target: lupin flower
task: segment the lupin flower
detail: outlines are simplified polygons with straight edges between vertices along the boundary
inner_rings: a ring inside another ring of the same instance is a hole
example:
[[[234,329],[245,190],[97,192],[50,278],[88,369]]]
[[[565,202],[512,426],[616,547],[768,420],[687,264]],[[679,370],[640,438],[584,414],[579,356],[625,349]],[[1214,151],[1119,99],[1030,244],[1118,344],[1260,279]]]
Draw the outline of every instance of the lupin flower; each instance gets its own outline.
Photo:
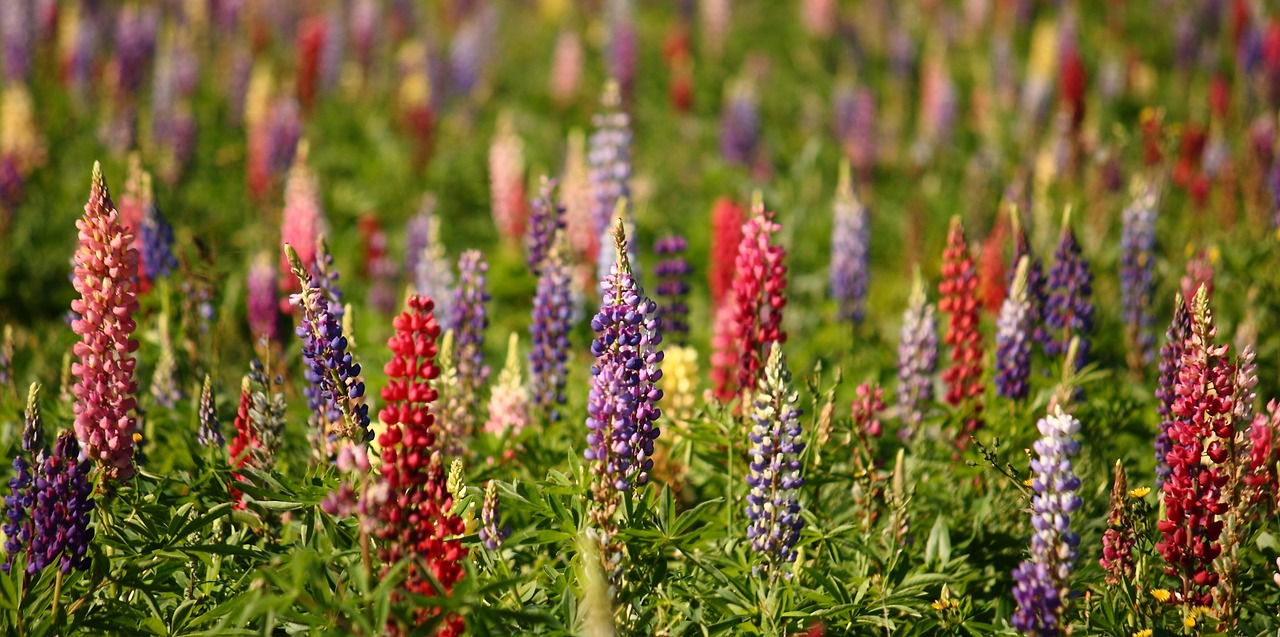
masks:
[[[320,57],[326,41],[330,36],[324,15],[314,15],[305,18],[298,23],[296,39],[297,63],[296,94],[304,109],[309,112],[314,108],[317,83],[320,67]]]
[[[898,436],[904,440],[910,440],[924,419],[926,409],[933,399],[934,389],[933,375],[936,371],[938,352],[938,341],[934,306],[927,301],[924,283],[917,269],[914,278],[913,287],[903,319],[898,350],[898,379],[897,398],[899,414],[903,423]]]
[[[178,265],[177,259],[173,252],[174,237],[172,227],[156,204],[152,187],[150,174],[144,172],[142,177],[143,185],[143,213],[137,233],[136,245],[140,254],[139,273],[145,287],[149,287],[149,282],[159,278],[167,278]]]
[[[664,335],[670,336],[675,344],[686,342],[689,329],[686,299],[690,290],[688,279],[692,272],[692,267],[684,256],[688,246],[683,236],[671,235],[654,242],[653,253],[663,259],[656,264],[653,274],[659,279],[655,291],[659,302],[658,311]]]
[[[1159,375],[1155,396],[1157,400],[1157,411],[1161,419],[1154,442],[1156,459],[1155,470],[1155,483],[1157,488],[1161,487],[1170,474],[1167,456],[1172,449],[1168,431],[1174,418],[1172,410],[1176,395],[1175,388],[1187,339],[1191,336],[1191,318],[1184,298],[1179,292],[1175,297],[1173,318],[1169,327],[1166,331],[1166,341],[1160,350]]]
[[[630,201],[631,155],[632,136],[629,116],[622,110],[618,84],[611,81],[606,85],[602,100],[602,111],[593,117],[594,132],[590,135],[587,159],[593,200],[592,215],[593,225],[593,237],[600,238],[608,231],[611,218],[620,201]],[[608,242],[599,243],[599,251],[608,254],[604,247]],[[625,209],[629,216],[630,204]]]
[[[632,274],[626,248],[625,227],[620,217],[614,229],[615,263],[609,275],[599,284],[603,297],[599,312],[591,319],[591,328],[597,334],[591,345],[591,353],[597,359],[591,370],[592,379],[587,406],[587,447],[583,456],[590,464],[592,494],[591,518],[600,532],[603,547],[611,547],[614,527],[613,517],[622,493],[647,484],[653,464],[654,443],[660,432],[655,423],[661,414],[658,404],[664,393],[655,384],[663,375],[659,367],[664,355],[658,348],[662,340],[654,302],[644,296]]]
[[[1155,318],[1149,310],[1153,302],[1155,287],[1154,273],[1156,238],[1155,233],[1158,199],[1158,191],[1153,185],[1137,184],[1134,198],[1122,213],[1121,258],[1121,295],[1122,313],[1132,354],[1130,358],[1132,368],[1140,369],[1151,361],[1154,354],[1155,336],[1152,330]]]
[[[529,394],[523,383],[520,363],[518,334],[513,332],[510,336],[506,363],[498,378],[498,383],[492,388],[488,409],[488,419],[484,427],[484,431],[501,436],[516,436],[529,424]]]
[[[712,211],[712,237],[710,267],[708,274],[713,306],[719,308],[731,294],[738,250],[742,240],[743,224],[745,220],[743,208],[727,197],[721,197],[714,203]]]
[[[754,162],[760,138],[760,118],[756,95],[752,86],[747,81],[739,81],[728,89],[720,121],[720,149],[722,157],[728,164],[738,166],[749,166]]]
[[[1181,587],[1175,594],[1176,603],[1194,606],[1210,605],[1219,577],[1212,564],[1223,548],[1219,541],[1228,504],[1221,496],[1228,479],[1222,465],[1229,459],[1231,441],[1234,437],[1234,369],[1227,357],[1227,345],[1214,345],[1216,329],[1213,325],[1206,286],[1201,285],[1191,303],[1192,329],[1186,343],[1174,388],[1173,417],[1168,433],[1172,447],[1166,458],[1172,473],[1162,486],[1165,517],[1156,523],[1163,537],[1155,546],[1167,563],[1166,573],[1181,579]]]
[[[7,558],[4,564],[0,566],[4,573],[9,573],[13,563],[14,556],[28,546],[31,539],[30,513],[34,504],[33,479],[31,475],[32,462],[39,469],[46,452],[43,439],[43,423],[38,401],[39,385],[33,383],[28,394],[21,445],[22,452],[16,455],[13,461],[14,477],[9,479],[10,493],[5,499],[5,522],[3,532],[6,539],[4,545]]]
[[[529,212],[525,202],[524,145],[516,130],[513,116],[507,111],[499,116],[494,137],[488,155],[491,208],[494,221],[500,235],[510,244],[517,244],[524,235]]]
[[[90,525],[90,516],[94,509],[93,486],[89,479],[90,465],[87,459],[82,461],[79,443],[69,431],[63,431],[55,442],[52,451],[38,462],[31,480],[29,521],[30,527],[27,573],[34,574],[55,563],[63,574],[85,569],[89,566],[88,548],[96,534]]]
[[[286,171],[292,172],[292,167],[304,165],[306,160],[306,145],[302,143],[302,129],[298,103],[291,94],[276,99],[271,103],[269,117],[265,123],[266,158],[268,162],[269,175],[271,179]],[[288,198],[288,186],[286,182],[286,206]],[[307,179],[314,179],[308,172]],[[318,208],[318,195],[315,203]]]
[[[636,73],[639,39],[635,24],[630,0],[621,0],[608,3],[607,20],[609,29],[607,47],[607,59],[609,76],[618,83],[621,93],[628,96],[632,95]]]
[[[831,237],[830,290],[832,298],[837,302],[839,319],[860,325],[864,317],[869,269],[870,222],[867,208],[858,200],[853,191],[849,165],[847,162],[841,164],[833,211],[833,228]]]
[[[736,377],[738,353],[736,348],[734,324],[736,309],[732,303],[725,303],[716,308],[713,327],[711,365],[710,373],[713,385],[713,396],[721,402],[731,401],[735,394],[734,384]]]
[[[939,285],[940,300],[938,307],[940,311],[949,314],[947,331],[943,341],[950,349],[950,366],[943,372],[942,377],[947,389],[945,399],[950,406],[964,408],[964,433],[972,433],[982,426],[982,395],[984,389],[982,379],[983,348],[979,325],[976,270],[965,238],[963,224],[958,216],[952,216],[946,249],[943,254],[942,279]]]
[[[1052,357],[1063,355],[1073,337],[1080,336],[1080,343],[1076,358],[1072,363],[1075,370],[1081,369],[1086,361],[1089,349],[1089,335],[1093,328],[1092,277],[1088,264],[1083,256],[1074,232],[1069,226],[1069,213],[1064,218],[1064,222],[1053,265],[1048,272],[1048,297],[1045,308],[1044,322],[1049,333],[1044,346],[1046,354]]]
[[[74,287],[81,297],[72,301],[71,308],[79,317],[72,321],[71,328],[82,339],[72,350],[80,360],[72,365],[72,373],[78,378],[73,389],[76,436],[84,443],[87,457],[101,463],[110,479],[127,479],[134,474],[133,461],[135,419],[131,413],[136,405],[137,382],[133,378],[136,361],[133,355],[139,344],[131,338],[136,326],[132,316],[137,312],[136,281],[139,254],[130,245],[133,236],[122,225],[103,178],[100,165],[95,162],[89,199],[82,219],[77,221],[80,245],[75,256]]]
[[[281,388],[284,379],[278,375],[269,379],[266,369],[260,361],[253,359],[250,364],[250,371],[248,375],[248,385],[251,391],[251,403],[249,414],[254,432],[256,455],[255,464],[264,468],[274,467],[277,454],[283,443],[283,437],[286,421],[286,406]]]
[[[490,480],[487,484],[481,512],[481,524],[478,534],[487,549],[495,551],[499,550],[503,542],[510,533],[510,529],[502,526],[497,489],[497,482]]]
[[[573,260],[581,262],[591,262],[597,257],[599,250],[599,235],[596,228],[594,184],[588,162],[585,138],[581,130],[575,129],[569,134],[563,175],[561,181],[561,193],[564,205],[564,218],[566,238],[572,250]]]
[[[381,474],[388,498],[377,510],[380,558],[388,565],[407,558],[421,559],[430,571],[423,572],[415,560],[408,563],[403,588],[412,594],[437,596],[436,581],[446,596],[464,575],[462,561],[468,553],[458,538],[465,532],[462,518],[452,513],[453,500],[447,488],[441,456],[441,429],[430,409],[438,394],[431,384],[438,376],[436,340],[441,331],[433,314],[434,304],[428,297],[410,295],[407,309],[394,319],[395,334],[387,341],[393,358],[383,367],[389,382],[380,392],[385,405],[378,416],[387,428],[378,441],[383,450]],[[463,620],[458,616],[445,619],[445,634],[461,634]],[[424,621],[439,611],[428,607],[417,607],[414,612],[417,620]]]
[[[0,6],[0,38],[3,42],[4,78],[7,83],[25,82],[28,76],[31,60],[31,31],[34,24],[31,13],[31,3],[25,0],[19,0],[12,2],[7,2]]]
[[[339,285],[340,274],[336,268],[333,255],[328,248],[327,241],[324,235],[318,235],[315,240],[316,252],[312,272],[315,284],[320,290],[331,311],[340,324],[343,320],[345,310],[343,294]]]
[[[870,88],[865,87],[855,88],[845,85],[837,88],[833,96],[833,111],[835,135],[841,146],[844,155],[859,179],[864,180],[869,179],[877,161],[877,133],[876,126],[877,110],[875,94]]]
[[[1035,342],[1043,344],[1049,337],[1043,321],[1043,316],[1047,298],[1045,274],[1042,261],[1032,250],[1029,238],[1022,224],[1019,208],[1015,206],[1010,206],[1010,218],[1013,230],[1014,246],[1013,262],[1008,270],[1009,284],[1013,281],[1019,262],[1025,257],[1029,259],[1027,274],[1027,289],[1033,337]]]
[[[495,36],[496,14],[487,4],[485,8],[475,11],[460,24],[450,44],[448,55],[449,76],[457,94],[468,97],[479,82],[490,57]]]
[[[153,373],[150,391],[158,405],[171,409],[182,399],[183,395],[177,379],[178,369],[172,341],[169,335],[168,316],[163,311],[159,318],[160,346],[160,354]]]
[[[198,411],[199,428],[197,434],[197,440],[200,445],[221,448],[225,443],[217,413],[211,378],[206,373],[201,390]]]
[[[785,248],[772,243],[774,234],[782,227],[772,220],[772,214],[766,212],[762,201],[758,199],[754,204],[752,218],[744,224],[736,261],[737,266],[733,282],[734,300],[734,333],[737,352],[737,390],[746,391],[757,386],[770,343],[787,341],[781,325],[782,313],[785,303],[786,279]]]
[[[1033,446],[1037,456],[1031,460],[1032,480],[1032,525],[1035,531],[1031,541],[1030,559],[1022,562],[1014,571],[1014,598],[1019,606],[1012,619],[1013,626],[1026,635],[1054,637],[1063,633],[1065,622],[1062,615],[1071,592],[1069,578],[1074,566],[1079,538],[1070,528],[1071,515],[1080,508],[1082,501],[1078,494],[1080,481],[1073,472],[1071,458],[1078,453],[1080,445],[1075,438],[1080,429],[1080,421],[1056,408],[1054,412],[1039,420],[1037,424],[1041,437]]]
[[[453,280],[452,265],[448,259],[440,233],[440,221],[434,214],[435,197],[428,192],[424,197],[418,212],[406,225],[407,244],[406,249],[406,270],[413,279],[413,288],[418,295],[433,299],[437,319],[450,324],[453,316]]]
[[[1266,517],[1265,512],[1274,512],[1280,500],[1280,476],[1277,472],[1277,467],[1280,463],[1280,403],[1272,399],[1267,405],[1266,412],[1257,414],[1248,428],[1248,456],[1242,481],[1244,485],[1244,500],[1248,506],[1258,506],[1264,513],[1258,517]]]
[[[798,394],[791,386],[791,376],[778,342],[773,342],[764,371],[760,378],[753,411],[749,453],[750,463],[746,480],[751,489],[747,497],[746,515],[748,519],[747,536],[761,561],[767,577],[771,581],[782,575],[779,570],[783,564],[795,561],[797,554],[795,548],[804,522],[800,515],[799,491],[803,484],[801,457],[804,447],[798,408]]]
[[[561,243],[557,238],[552,244],[539,272],[536,292],[534,297],[530,330],[532,346],[529,356],[531,396],[534,405],[552,422],[559,420],[559,408],[565,404],[567,398],[564,392],[567,376],[566,364],[569,354],[569,333],[572,327],[573,301],[571,294],[571,273],[562,255]]]
[[[462,389],[457,369],[454,344],[454,330],[447,330],[441,339],[438,358],[439,372],[436,381],[433,385],[439,393],[439,399],[432,407],[432,411],[439,426],[439,430],[443,440],[442,449],[446,456],[456,456],[462,453],[469,431],[471,407],[477,398]]]
[[[489,325],[487,304],[491,298],[487,290],[487,276],[488,266],[479,251],[469,250],[462,254],[458,263],[459,279],[454,298],[454,314],[452,327],[455,337],[456,350],[454,355],[462,395],[467,402],[465,420],[460,424],[462,436],[471,434],[475,408],[479,400],[479,393],[486,383],[490,373],[489,367],[485,364],[483,351],[485,332]]]
[[[565,208],[557,204],[554,198],[556,180],[548,179],[545,175],[541,178],[539,194],[531,201],[528,233],[525,238],[526,254],[526,263],[533,274],[537,276],[554,243],[565,226],[564,216]]]
[[[883,427],[879,417],[885,408],[883,401],[883,390],[878,384],[862,383],[855,389],[856,397],[851,405],[851,414],[853,429],[857,435],[873,438],[879,438],[883,431]]]
[[[1006,297],[1011,281],[1004,258],[1004,250],[1008,237],[1008,228],[998,219],[982,243],[980,249],[978,268],[980,304],[990,313],[998,314]]]
[[[317,246],[315,241],[322,231],[323,219],[318,182],[307,165],[308,150],[306,142],[300,142],[285,187],[285,198],[281,226],[281,245],[291,245],[298,256],[301,267],[308,271],[315,267]],[[297,291],[297,282],[288,276],[292,268],[283,250],[279,268],[283,276],[280,278],[281,292]],[[281,299],[281,312],[289,312],[288,301]]]
[[[368,441],[373,437],[369,428],[368,405],[357,403],[364,393],[364,384],[359,379],[361,366],[354,362],[336,315],[291,245],[286,244],[285,252],[294,275],[302,287],[302,292],[294,296],[294,301],[304,314],[296,332],[303,342],[303,360],[307,367],[305,375],[312,386],[308,399],[313,412],[321,414],[324,424],[335,427],[336,438],[345,438],[357,441]],[[335,416],[342,421],[335,423]]]
[[[1181,290],[1184,298],[1190,302],[1199,287],[1205,286],[1207,297],[1211,300],[1213,296],[1215,271],[1214,267],[1216,248],[1208,250],[1198,250],[1189,256],[1184,275],[1181,279]]]
[[[561,30],[557,36],[553,52],[552,64],[549,80],[549,92],[555,102],[562,106],[567,104],[576,96],[581,81],[584,55],[580,37],[575,29],[567,28]]]
[[[388,236],[374,214],[367,214],[361,217],[359,224],[362,242],[362,273],[371,280],[367,293],[368,304],[382,314],[389,315],[393,313],[397,302],[397,294],[395,288],[398,273],[396,265],[388,254]]]
[[[1030,260],[1024,256],[1017,266],[1017,272],[1009,293],[1002,306],[997,324],[996,341],[996,384],[999,395],[1016,400],[1025,398],[1029,391],[1029,385],[1032,333],[1030,302],[1027,292],[1027,283]]]
[[[279,329],[280,317],[279,302],[277,296],[277,272],[268,254],[262,253],[254,262],[248,271],[246,283],[246,306],[250,331],[255,338],[278,342],[280,338]]]
[[[690,346],[671,345],[664,351],[663,378],[662,389],[667,406],[664,413],[673,420],[688,420],[694,416],[700,394],[699,389],[698,356],[697,350]]]
[[[1108,526],[1102,538],[1102,557],[1099,562],[1106,574],[1105,581],[1110,586],[1114,586],[1134,575],[1135,563],[1133,553],[1136,536],[1128,502],[1129,493],[1127,489],[1126,476],[1122,462],[1117,460],[1115,467],[1115,475],[1110,498],[1110,513],[1108,519]]]

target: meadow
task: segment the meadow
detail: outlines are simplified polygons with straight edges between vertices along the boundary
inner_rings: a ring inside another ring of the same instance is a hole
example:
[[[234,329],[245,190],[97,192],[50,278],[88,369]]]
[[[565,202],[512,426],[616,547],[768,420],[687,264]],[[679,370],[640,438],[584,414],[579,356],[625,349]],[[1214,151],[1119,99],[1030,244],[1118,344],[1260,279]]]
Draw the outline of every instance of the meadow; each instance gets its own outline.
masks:
[[[0,448],[7,456],[0,632],[7,635],[1034,635],[1280,635],[1280,11],[1255,0],[918,1],[540,0],[0,0]]]

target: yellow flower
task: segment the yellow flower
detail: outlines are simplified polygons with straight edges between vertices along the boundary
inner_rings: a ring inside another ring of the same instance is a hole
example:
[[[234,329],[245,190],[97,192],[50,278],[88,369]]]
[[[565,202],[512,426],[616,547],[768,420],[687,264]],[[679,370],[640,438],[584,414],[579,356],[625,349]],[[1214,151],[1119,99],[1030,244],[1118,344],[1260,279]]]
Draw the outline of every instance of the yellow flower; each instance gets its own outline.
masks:
[[[1023,485],[1027,487],[1031,487],[1033,484],[1033,480],[1029,478],[1023,481]]]
[[[1129,496],[1136,498],[1143,498],[1151,492],[1151,487],[1139,487],[1129,491]]]
[[[1193,628],[1196,624],[1196,620],[1194,615],[1188,615],[1183,621],[1183,625],[1187,628]]]
[[[1152,589],[1151,594],[1157,601],[1162,602],[1166,602],[1170,599],[1171,595],[1170,591],[1166,589]]]
[[[1152,637],[1153,633],[1153,630],[1149,628],[1139,630],[1133,633],[1133,637]]]
[[[139,432],[135,432],[133,435],[133,440],[135,444],[141,443],[143,439],[143,435]]]

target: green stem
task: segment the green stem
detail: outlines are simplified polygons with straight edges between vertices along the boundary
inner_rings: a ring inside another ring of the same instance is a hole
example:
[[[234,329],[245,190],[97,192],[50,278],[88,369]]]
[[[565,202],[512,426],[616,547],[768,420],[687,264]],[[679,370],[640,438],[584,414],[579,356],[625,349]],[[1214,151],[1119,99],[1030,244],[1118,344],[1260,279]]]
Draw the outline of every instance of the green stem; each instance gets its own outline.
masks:
[[[57,620],[60,600],[63,582],[63,571],[58,567],[55,578],[55,584],[52,602],[51,615],[56,623]]]

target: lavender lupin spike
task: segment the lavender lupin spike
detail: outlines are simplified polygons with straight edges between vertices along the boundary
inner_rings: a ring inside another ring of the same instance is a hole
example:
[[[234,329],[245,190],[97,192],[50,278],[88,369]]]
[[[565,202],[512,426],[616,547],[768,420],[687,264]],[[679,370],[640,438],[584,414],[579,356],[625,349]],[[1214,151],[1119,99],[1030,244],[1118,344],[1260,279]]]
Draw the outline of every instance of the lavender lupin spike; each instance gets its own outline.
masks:
[[[537,287],[533,303],[532,320],[530,327],[532,347],[529,356],[532,401],[551,422],[559,419],[559,407],[565,404],[567,398],[564,392],[567,376],[566,362],[569,354],[569,333],[571,329],[574,306],[572,295],[572,273],[563,256],[563,237],[558,233],[539,272]]]
[[[600,237],[608,232],[610,220],[619,202],[630,200],[631,156],[631,134],[629,117],[621,108],[621,100],[618,84],[610,80],[606,85],[602,101],[602,111],[593,117],[594,130],[589,138],[588,163],[593,202],[592,215],[595,226],[595,234]],[[601,241],[601,252],[607,254],[608,241]],[[629,203],[624,216],[629,219]]]
[[[1012,619],[1014,627],[1026,634],[1038,637],[1055,637],[1062,634],[1065,623],[1062,616],[1070,591],[1069,578],[1074,566],[1079,538],[1070,528],[1071,515],[1080,508],[1082,501],[1078,494],[1080,481],[1073,472],[1071,459],[1079,452],[1080,444],[1075,438],[1080,429],[1079,421],[1055,407],[1053,412],[1036,423],[1041,436],[1034,446],[1036,456],[1031,460],[1032,480],[1032,525],[1034,532],[1031,542],[1030,559],[1022,562],[1013,573],[1015,584],[1013,594],[1018,607]]]
[[[853,191],[850,167],[847,161],[841,164],[833,211],[833,227],[831,243],[830,282],[831,297],[838,303],[838,315],[841,320],[851,321],[856,325],[863,321],[865,313],[865,297],[867,293],[870,227],[867,209],[856,197]]]
[[[526,262],[533,274],[538,275],[544,261],[547,257],[558,234],[565,226],[564,216],[565,208],[554,201],[554,194],[557,182],[545,176],[541,177],[539,194],[531,201],[529,225],[526,240]]]
[[[308,395],[314,412],[335,429],[335,436],[365,443],[373,437],[369,426],[368,405],[357,403],[364,393],[364,384],[360,380],[360,365],[354,361],[338,320],[331,310],[330,305],[291,245],[285,244],[285,252],[294,276],[298,278],[302,290],[290,300],[303,311],[303,318],[296,332],[303,342],[303,358],[307,368],[305,374],[315,395]]]
[[[898,410],[903,424],[898,434],[902,440],[910,440],[924,419],[926,408],[933,399],[934,391],[933,375],[936,371],[938,352],[937,328],[934,305],[927,302],[924,283],[917,268],[914,277],[913,287],[903,320],[898,351],[898,383],[897,394]]]
[[[478,250],[468,250],[460,256],[458,264],[459,279],[454,298],[454,313],[452,327],[455,337],[455,357],[462,394],[468,402],[466,420],[460,429],[466,436],[472,429],[475,407],[479,400],[479,394],[486,383],[491,369],[484,363],[484,341],[489,322],[487,304],[490,298],[487,288],[487,277],[488,265]]]
[[[756,393],[749,447],[750,464],[746,480],[751,489],[747,497],[746,515],[748,520],[747,535],[755,552],[759,554],[768,580],[772,581],[779,577],[789,578],[790,574],[784,574],[779,571],[784,564],[794,562],[797,556],[795,546],[804,523],[800,515],[799,492],[804,483],[800,458],[805,447],[799,417],[798,394],[791,386],[791,377],[779,344],[774,341]]]
[[[596,336],[590,347],[596,362],[591,368],[592,384],[588,397],[587,442],[584,458],[591,463],[593,493],[599,506],[595,509],[601,528],[611,516],[620,493],[647,484],[653,461],[654,444],[660,432],[655,424],[661,413],[657,405],[663,393],[655,384],[663,376],[659,366],[664,355],[658,348],[662,340],[656,315],[656,304],[644,296],[632,275],[626,251],[627,241],[623,223],[620,217],[614,229],[615,263],[609,275],[599,284],[604,297],[600,310],[590,321]]]
[[[997,324],[996,341],[996,384],[999,395],[1014,399],[1022,399],[1028,395],[1032,338],[1031,333],[1031,306],[1027,291],[1027,284],[1030,259],[1024,255],[1018,264],[1014,280],[1007,297],[1003,302]]]
[[[654,275],[658,280],[655,292],[659,302],[658,312],[664,335],[670,336],[675,344],[682,345],[687,341],[689,329],[687,299],[690,289],[688,280],[692,272],[692,267],[684,256],[687,249],[687,243],[681,235],[671,235],[655,242],[653,250],[655,255],[663,258],[654,267]]]
[[[1087,358],[1089,347],[1088,335],[1092,331],[1094,307],[1091,300],[1092,290],[1092,275],[1070,224],[1070,209],[1064,216],[1059,244],[1055,254],[1055,261],[1048,275],[1049,294],[1045,309],[1044,321],[1050,333],[1044,349],[1049,356],[1058,356],[1066,353],[1067,345],[1073,337],[1081,337],[1077,358],[1073,363],[1075,371],[1082,368]]]
[[[1154,272],[1158,191],[1153,185],[1139,183],[1134,186],[1135,197],[1122,213],[1121,260],[1121,271],[1120,275],[1122,312],[1132,350],[1131,363],[1135,370],[1149,364],[1154,355],[1155,335],[1152,329],[1156,319],[1149,309],[1152,305],[1155,288]]]
[[[203,446],[221,448],[226,444],[216,410],[211,378],[207,373],[204,378],[199,401],[198,414],[199,428],[197,434],[197,442]]]

